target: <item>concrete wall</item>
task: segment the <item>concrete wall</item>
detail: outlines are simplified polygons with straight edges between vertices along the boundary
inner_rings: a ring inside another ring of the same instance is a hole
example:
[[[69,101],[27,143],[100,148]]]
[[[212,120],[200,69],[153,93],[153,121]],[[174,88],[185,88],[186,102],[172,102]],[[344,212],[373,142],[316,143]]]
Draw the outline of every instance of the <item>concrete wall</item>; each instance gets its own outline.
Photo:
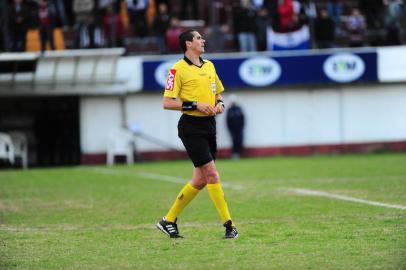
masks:
[[[245,146],[254,148],[288,146],[385,142],[406,141],[406,89],[404,84],[381,84],[371,85],[336,86],[332,88],[300,88],[257,90],[224,93],[224,99],[227,105],[229,93],[237,94],[246,115],[247,121],[245,141]],[[112,130],[120,128],[123,121],[132,126],[136,125],[142,132],[172,147],[183,150],[183,146],[177,136],[177,121],[181,113],[163,110],[161,104],[162,98],[160,94],[140,94],[127,95],[122,103],[119,97],[82,97],[81,102],[81,145],[83,154],[95,154],[106,153],[106,137]],[[229,148],[230,140],[226,128],[224,115],[218,115],[217,120],[219,148]],[[138,137],[137,142],[138,151],[164,151],[166,148]]]

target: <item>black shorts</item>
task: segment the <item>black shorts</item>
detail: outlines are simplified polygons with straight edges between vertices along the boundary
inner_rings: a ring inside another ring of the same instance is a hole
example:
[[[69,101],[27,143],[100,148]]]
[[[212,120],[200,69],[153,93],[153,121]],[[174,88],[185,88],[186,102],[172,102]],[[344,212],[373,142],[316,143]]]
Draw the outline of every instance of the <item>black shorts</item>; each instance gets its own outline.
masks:
[[[183,114],[180,119],[178,123],[178,135],[185,147],[187,152],[193,163],[195,167],[199,167],[211,161],[216,159],[217,146],[216,139],[216,122],[214,117],[196,117]]]

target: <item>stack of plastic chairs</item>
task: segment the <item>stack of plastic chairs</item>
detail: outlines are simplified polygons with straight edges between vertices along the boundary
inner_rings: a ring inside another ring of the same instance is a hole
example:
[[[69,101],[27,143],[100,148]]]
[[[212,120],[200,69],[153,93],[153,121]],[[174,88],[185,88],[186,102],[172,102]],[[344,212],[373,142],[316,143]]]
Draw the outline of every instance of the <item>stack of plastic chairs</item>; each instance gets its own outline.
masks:
[[[0,133],[0,159],[7,160],[10,164],[14,164],[14,160],[15,156],[14,146],[11,137],[6,133]]]
[[[14,154],[15,158],[20,158],[22,166],[24,169],[28,168],[28,141],[26,136],[24,133],[16,131],[10,131],[9,134],[11,138],[14,148]]]
[[[133,134],[129,131],[125,129],[120,129],[110,133],[107,140],[107,165],[113,165],[114,163],[115,156],[125,156],[127,164],[131,164],[134,163],[135,140]]]

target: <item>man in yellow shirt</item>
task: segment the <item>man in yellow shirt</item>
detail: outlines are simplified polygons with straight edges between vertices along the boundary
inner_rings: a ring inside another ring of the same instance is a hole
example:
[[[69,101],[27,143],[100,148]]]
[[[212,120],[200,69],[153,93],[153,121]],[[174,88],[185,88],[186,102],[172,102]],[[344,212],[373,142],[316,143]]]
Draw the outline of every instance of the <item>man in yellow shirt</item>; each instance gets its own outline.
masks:
[[[175,63],[169,72],[164,93],[163,104],[164,109],[183,111],[178,124],[178,135],[194,165],[192,179],[183,187],[169,211],[155,226],[171,238],[177,238],[181,237],[176,223],[177,217],[181,212],[194,198],[200,190],[207,186],[210,197],[215,205],[226,229],[224,238],[238,238],[238,233],[232,221],[221,184],[219,174],[214,163],[217,149],[215,115],[225,112],[221,94],[225,90],[216,73],[213,63],[200,57],[204,52],[205,41],[196,30],[189,30],[182,33],[179,37],[180,46],[184,52],[184,58]]]

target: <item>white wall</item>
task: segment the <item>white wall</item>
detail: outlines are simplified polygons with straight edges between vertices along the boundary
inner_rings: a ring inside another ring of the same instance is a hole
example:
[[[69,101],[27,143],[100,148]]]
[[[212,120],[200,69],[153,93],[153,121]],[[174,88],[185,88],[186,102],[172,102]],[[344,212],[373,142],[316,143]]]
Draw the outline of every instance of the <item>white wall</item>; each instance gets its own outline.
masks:
[[[391,46],[387,47],[382,47],[377,49],[378,57],[378,62],[377,60],[378,68],[378,78],[380,82],[402,82],[406,81],[406,46]]]
[[[393,141],[406,140],[406,90],[405,85],[375,85],[335,86],[331,88],[306,89],[302,88],[257,90],[236,92],[247,118],[246,135],[246,147],[257,147],[306,145]],[[137,123],[146,134],[178,149],[184,149],[177,135],[177,123],[180,113],[172,111],[163,111],[161,103],[163,97],[159,94],[134,94],[127,97],[124,103],[128,124]],[[120,100],[116,97],[83,97],[81,101],[81,144],[83,153],[98,153],[105,152],[105,143],[106,137],[111,130],[120,127],[122,115],[120,107]],[[225,123],[225,116],[221,115],[217,117],[218,137],[218,143],[220,148],[230,147],[230,142]],[[137,146],[139,151],[147,151],[166,150],[165,148],[142,139],[138,139]],[[225,92],[224,98],[227,105],[229,93]]]
[[[80,101],[80,123],[81,151],[84,153],[95,153],[106,152],[106,140],[109,133],[120,127],[121,119],[120,101],[118,97],[82,97]]]
[[[406,90],[405,85],[381,85],[379,86],[367,86],[360,89],[355,88],[351,88],[344,92],[343,101],[343,125],[344,142],[389,141],[406,140]]]
[[[133,95],[128,98],[126,104],[127,122],[130,126],[134,123],[139,124],[143,133],[168,145],[176,149],[183,150],[183,146],[177,136],[177,122],[181,114],[179,111],[170,111],[162,109],[162,95],[156,94],[139,94],[137,95]],[[141,138],[137,138],[137,147],[139,151],[162,150],[167,150],[166,148]]]

